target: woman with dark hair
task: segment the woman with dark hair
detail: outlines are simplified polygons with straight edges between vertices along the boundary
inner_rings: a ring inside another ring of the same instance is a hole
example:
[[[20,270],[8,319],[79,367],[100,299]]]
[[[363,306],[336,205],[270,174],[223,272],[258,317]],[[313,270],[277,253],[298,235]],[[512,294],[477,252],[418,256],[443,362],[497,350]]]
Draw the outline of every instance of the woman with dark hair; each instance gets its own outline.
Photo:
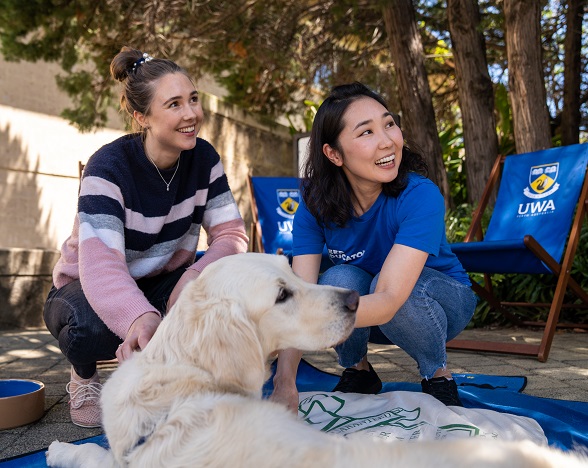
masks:
[[[88,161],[84,169],[72,234],[62,246],[60,259],[53,271],[53,285],[44,307],[44,317],[47,327],[58,340],[61,350],[71,364],[71,378],[67,388],[70,398],[70,414],[73,423],[83,427],[99,427],[101,415],[99,401],[101,386],[96,365],[97,361],[117,358],[121,362],[146,345],[186,284],[197,277],[208,264],[224,256],[246,251],[248,242],[244,224],[228,184],[219,155],[208,142],[197,137],[204,117],[197,90],[187,72],[171,60],[154,58],[135,49],[124,46],[111,62],[111,76],[122,83],[121,107],[128,115],[136,132],[122,137],[102,147]],[[208,248],[203,256],[196,261],[196,252],[201,226],[207,232]]]
[[[354,333],[335,348],[341,365],[346,368],[333,392],[378,393],[383,385],[367,358],[370,327],[377,326],[386,338],[407,352],[417,363],[422,379],[422,389],[447,405],[461,405],[456,386],[446,362],[446,342],[459,334],[471,319],[477,301],[467,274],[447,244],[444,221],[444,200],[436,185],[426,177],[427,169],[421,156],[413,152],[404,144],[403,135],[385,101],[378,95],[359,82],[334,88],[317,112],[312,128],[303,184],[303,200],[295,215],[293,231],[293,271],[307,281],[357,290],[361,295]],[[299,404],[295,380],[301,352],[290,349],[279,353],[272,398],[295,410]],[[334,265],[319,276],[321,257],[325,244]]]

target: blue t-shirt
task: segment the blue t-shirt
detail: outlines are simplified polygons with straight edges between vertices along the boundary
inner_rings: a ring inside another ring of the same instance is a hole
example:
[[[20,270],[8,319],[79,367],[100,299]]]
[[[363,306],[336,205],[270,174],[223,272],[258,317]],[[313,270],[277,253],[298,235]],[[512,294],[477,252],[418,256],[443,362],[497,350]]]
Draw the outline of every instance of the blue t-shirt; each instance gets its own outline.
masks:
[[[321,227],[308,210],[304,202],[300,204],[296,212],[293,225],[293,256],[322,253],[326,244],[331,261],[335,264],[352,264],[374,275],[379,273],[388,254],[395,243],[411,247],[429,253],[425,266],[435,269],[467,285],[471,284],[468,276],[457,258],[450,249],[446,238],[444,218],[445,211],[443,198],[437,186],[427,178],[414,173],[409,173],[407,187],[396,197],[385,196],[382,192],[371,208],[360,217],[353,217],[345,228],[333,227]]]

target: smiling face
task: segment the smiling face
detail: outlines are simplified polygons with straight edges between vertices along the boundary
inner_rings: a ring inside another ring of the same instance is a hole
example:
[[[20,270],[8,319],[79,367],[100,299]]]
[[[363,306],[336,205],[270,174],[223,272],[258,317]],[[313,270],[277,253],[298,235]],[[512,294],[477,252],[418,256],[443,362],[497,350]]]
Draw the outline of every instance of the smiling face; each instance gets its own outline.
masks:
[[[193,84],[187,76],[182,73],[171,73],[165,75],[154,83],[153,98],[147,115],[135,113],[135,117],[141,126],[147,129],[145,143],[147,153],[160,168],[166,168],[174,165],[181,151],[192,149],[196,144],[196,138],[201,127],[204,116],[197,92]]]
[[[391,113],[379,102],[369,97],[361,97],[350,103],[343,115],[343,129],[339,135],[337,143],[338,149],[325,144],[323,148],[324,153],[332,163],[342,168],[354,190],[376,189],[381,190],[382,184],[393,181],[397,176],[402,157],[403,139],[402,132],[395,122]]]

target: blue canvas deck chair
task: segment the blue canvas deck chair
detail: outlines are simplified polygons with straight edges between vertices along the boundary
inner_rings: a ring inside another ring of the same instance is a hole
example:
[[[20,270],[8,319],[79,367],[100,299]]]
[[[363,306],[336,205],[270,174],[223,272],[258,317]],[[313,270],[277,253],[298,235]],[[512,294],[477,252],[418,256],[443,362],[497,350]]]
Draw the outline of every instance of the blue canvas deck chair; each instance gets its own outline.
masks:
[[[252,220],[250,231],[250,250],[257,252],[286,255],[291,262],[292,256],[292,232],[294,215],[301,201],[300,179],[296,177],[280,177],[252,176],[248,175],[248,186],[251,200]],[[321,265],[321,272],[333,265],[325,248]]]
[[[250,229],[251,250],[264,253],[284,254],[291,258],[292,242],[292,228],[294,215],[300,202],[300,180],[295,177],[258,177],[248,176],[248,186],[251,198],[252,222]]]
[[[588,295],[570,274],[588,202],[588,179],[586,175],[588,159],[588,144],[581,144],[498,158],[495,163],[480,203],[473,216],[472,223],[464,242],[451,245],[451,249],[458,257],[468,273],[484,273],[484,285],[473,282],[473,290],[493,308],[502,312],[516,324],[545,326],[541,342],[537,345],[454,339],[448,343],[447,348],[486,351],[535,356],[543,363],[547,360],[562,307],[583,308],[588,307]],[[511,303],[496,297],[493,292],[491,278],[493,273],[510,274],[554,274],[557,280],[551,303]],[[545,323],[520,321],[509,307],[544,307],[549,309]],[[494,209],[486,233],[482,235],[481,220],[492,192],[500,177],[501,180]],[[574,302],[564,304],[564,296],[568,288],[574,295]]]

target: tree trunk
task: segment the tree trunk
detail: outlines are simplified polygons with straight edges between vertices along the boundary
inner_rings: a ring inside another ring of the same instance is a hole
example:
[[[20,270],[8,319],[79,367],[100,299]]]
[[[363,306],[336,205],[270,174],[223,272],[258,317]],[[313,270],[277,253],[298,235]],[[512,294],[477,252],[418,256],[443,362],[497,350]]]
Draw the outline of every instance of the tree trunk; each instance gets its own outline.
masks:
[[[465,153],[465,163],[468,201],[473,204],[479,201],[493,165],[498,153],[498,142],[494,112],[494,101],[492,83],[488,72],[484,36],[480,29],[480,14],[477,0],[448,0],[447,13],[453,53],[460,106],[463,124]]]
[[[406,138],[416,143],[423,155],[429,168],[429,176],[439,187],[446,201],[446,206],[452,206],[447,176],[444,165],[442,150],[437,130],[434,110],[426,71],[424,63],[424,53],[421,38],[417,29],[414,8],[411,0],[388,0],[383,3],[383,14],[392,58],[398,81],[398,90],[400,108],[402,113],[402,126]]]
[[[545,90],[541,51],[540,18],[540,3],[536,0],[504,0],[506,39],[510,93],[516,149],[519,154],[551,147],[551,136]]]
[[[585,0],[569,0],[566,16],[566,22],[567,26],[564,44],[565,55],[564,60],[564,79],[563,102],[561,129],[562,144],[567,145],[579,143],[579,131],[581,119],[580,108],[581,62],[582,32],[582,27],[584,12]]]

